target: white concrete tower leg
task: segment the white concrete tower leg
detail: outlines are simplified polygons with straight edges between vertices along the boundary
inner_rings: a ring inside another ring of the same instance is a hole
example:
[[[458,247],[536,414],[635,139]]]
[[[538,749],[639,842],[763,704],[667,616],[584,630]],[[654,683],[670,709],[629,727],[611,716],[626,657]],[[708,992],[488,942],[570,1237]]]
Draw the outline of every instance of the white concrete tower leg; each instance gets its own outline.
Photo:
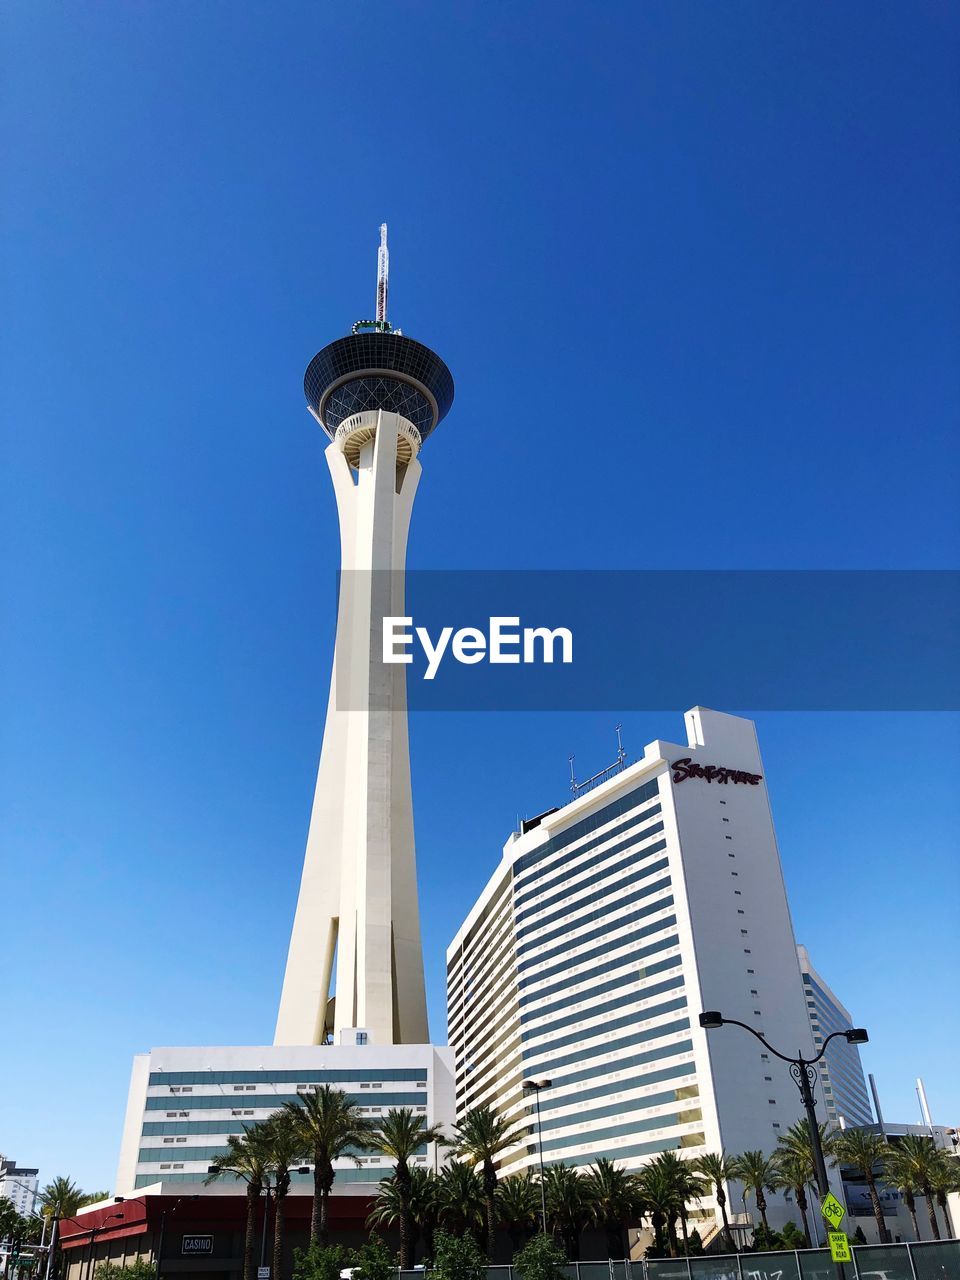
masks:
[[[356,455],[356,484],[339,440],[326,450],[340,517],[342,569],[333,677],[312,818],[275,1039],[278,1044],[318,1043],[323,1038],[334,949],[336,945],[336,986],[335,1037],[349,1027],[367,1028],[374,1043],[428,1043],[417,898],[406,705],[405,667],[382,664],[382,617],[403,613],[403,578],[408,527],[421,466],[414,457],[397,471],[397,440],[402,420],[395,414],[374,410],[355,419],[364,437]]]
[[[406,665],[391,667],[393,679],[393,743],[392,816],[393,844],[392,872],[394,993],[394,1038],[400,1043],[427,1043],[428,1027],[417,887],[408,729]],[[393,596],[392,616],[406,616],[404,568],[411,513],[422,470],[419,461],[414,457],[402,473],[395,509]]]

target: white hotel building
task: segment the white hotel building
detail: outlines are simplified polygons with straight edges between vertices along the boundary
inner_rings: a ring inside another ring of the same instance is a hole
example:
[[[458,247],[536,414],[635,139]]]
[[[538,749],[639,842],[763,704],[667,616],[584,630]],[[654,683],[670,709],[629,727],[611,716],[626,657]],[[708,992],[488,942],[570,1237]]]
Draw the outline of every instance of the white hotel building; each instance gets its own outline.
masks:
[[[484,1102],[526,1124],[524,1142],[504,1157],[503,1172],[536,1167],[538,1157],[532,1098],[521,1089],[524,1078],[551,1080],[540,1094],[543,1160],[585,1166],[604,1155],[633,1170],[668,1148],[692,1157],[707,1151],[771,1150],[782,1132],[802,1116],[799,1094],[785,1067],[741,1028],[701,1031],[697,1016],[706,1007],[747,1023],[790,1052],[814,1053],[792,926],[754,723],[698,707],[686,713],[687,745],[654,741],[638,761],[563,807],[526,822],[506,843],[501,861],[447,951],[449,1039],[455,1054],[457,1114]],[[771,1195],[770,1223],[785,1222],[792,1206]]]

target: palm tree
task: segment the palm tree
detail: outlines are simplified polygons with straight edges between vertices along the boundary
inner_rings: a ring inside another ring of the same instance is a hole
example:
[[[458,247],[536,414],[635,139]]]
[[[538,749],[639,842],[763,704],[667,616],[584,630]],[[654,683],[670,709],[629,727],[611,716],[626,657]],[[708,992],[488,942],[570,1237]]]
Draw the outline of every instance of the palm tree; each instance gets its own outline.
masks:
[[[395,1174],[390,1174],[379,1182],[374,1206],[366,1220],[366,1227],[398,1227],[409,1214],[409,1198],[407,1194],[401,1195]],[[408,1236],[410,1248],[415,1249],[417,1234],[416,1230],[410,1230],[408,1225]],[[410,1269],[408,1265],[402,1269]]]
[[[734,1245],[726,1208],[727,1201],[725,1184],[737,1177],[736,1162],[721,1151],[719,1155],[715,1153],[706,1153],[693,1162],[695,1170],[713,1189],[721,1213],[726,1246],[729,1251],[734,1251]]]
[[[651,1221],[655,1236],[655,1251],[661,1255],[666,1251],[672,1257],[676,1257],[678,1253],[674,1223],[679,1211],[677,1180],[671,1167],[664,1165],[658,1157],[645,1166],[637,1176],[639,1192],[645,1211]]]
[[[310,1242],[326,1246],[329,1239],[329,1199],[335,1178],[333,1163],[337,1158],[348,1157],[361,1164],[356,1151],[370,1149],[374,1144],[376,1127],[363,1116],[342,1090],[328,1084],[322,1084],[301,1095],[297,1101],[284,1103],[283,1109],[290,1117],[298,1136],[311,1153],[314,1167],[314,1197],[311,1217]]]
[[[238,1137],[232,1134],[227,1138],[228,1150],[211,1160],[210,1171],[204,1181],[209,1184],[224,1176],[232,1176],[246,1183],[247,1203],[244,1248],[243,1280],[253,1280],[255,1261],[256,1206],[261,1192],[269,1179],[269,1160],[268,1145],[262,1132],[255,1127]]]
[[[908,1161],[901,1161],[898,1157],[898,1152],[895,1146],[891,1143],[891,1151],[885,1163],[885,1179],[900,1191],[909,1213],[916,1241],[920,1239],[920,1231],[916,1211],[916,1195],[921,1193],[914,1171]]]
[[[735,1177],[743,1184],[745,1193],[754,1193],[765,1234],[770,1232],[766,1216],[767,1203],[764,1192],[775,1192],[779,1184],[779,1176],[775,1162],[764,1154],[761,1149],[747,1151],[734,1158]]]
[[[574,1167],[561,1163],[550,1165],[545,1171],[544,1180],[548,1221],[552,1233],[561,1239],[569,1261],[578,1261],[579,1255],[580,1235],[590,1216],[586,1182]]]
[[[809,1244],[811,1240],[806,1213],[807,1203],[806,1186],[817,1186],[816,1162],[809,1121],[804,1119],[791,1126],[784,1134],[778,1135],[775,1158],[784,1180],[794,1192],[803,1218],[804,1230]],[[839,1131],[824,1123],[819,1123],[818,1128],[821,1148],[827,1165],[834,1163],[833,1156]],[[802,1172],[802,1182],[798,1182]],[[789,1168],[789,1178],[786,1172]]]
[[[523,1133],[504,1117],[496,1114],[487,1104],[469,1110],[455,1126],[454,1152],[469,1164],[479,1166],[481,1171],[486,1214],[486,1244],[488,1260],[492,1260],[496,1225],[496,1212],[495,1197],[497,1182],[495,1163],[498,1156],[521,1140]]]
[[[954,1233],[952,1229],[948,1208],[947,1197],[951,1194],[960,1193],[960,1161],[954,1158],[944,1156],[939,1160],[933,1176],[930,1181],[930,1185],[942,1212],[947,1236],[951,1237]]]
[[[931,1182],[936,1179],[939,1164],[943,1158],[930,1137],[908,1135],[899,1139],[892,1147],[887,1163],[888,1170],[903,1190],[906,1200],[906,1186],[910,1186],[912,1196],[919,1192],[926,1200],[931,1233],[936,1241],[941,1238],[935,1211],[935,1194]],[[915,1214],[912,1213],[914,1228],[917,1229]]]
[[[439,1223],[453,1234],[462,1235],[469,1232],[478,1240],[484,1235],[485,1205],[483,1181],[474,1167],[454,1161],[445,1165],[436,1180],[436,1188]]]
[[[811,1181],[814,1175],[814,1168],[812,1157],[808,1158],[802,1151],[785,1149],[777,1152],[775,1158],[776,1165],[781,1185],[792,1190],[801,1215],[803,1231],[807,1248],[812,1244],[807,1214],[808,1206],[806,1191],[807,1184]]]
[[[267,1164],[274,1177],[274,1195],[275,1201],[273,1255],[273,1280],[280,1280],[285,1240],[285,1202],[291,1185],[291,1170],[305,1159],[308,1153],[302,1137],[289,1114],[280,1110],[253,1127],[249,1132],[257,1132],[263,1139]]]
[[[676,1213],[681,1223],[685,1254],[689,1251],[687,1203],[700,1199],[704,1189],[703,1183],[697,1173],[693,1162],[685,1160],[673,1151],[669,1150],[663,1152],[657,1157],[657,1161],[672,1180],[675,1187],[677,1208]]]
[[[438,1180],[433,1171],[423,1168],[414,1168],[411,1172],[410,1207],[411,1216],[414,1228],[423,1240],[424,1261],[432,1261],[434,1253],[434,1233],[438,1223],[439,1211]]]
[[[884,1162],[891,1151],[882,1135],[862,1128],[849,1128],[836,1137],[835,1154],[840,1163],[854,1169],[864,1177],[869,1191],[872,1209],[876,1224],[880,1243],[888,1243],[889,1239],[878,1191],[876,1178],[878,1167],[882,1174]]]
[[[412,1187],[410,1161],[425,1144],[443,1142],[443,1135],[439,1125],[428,1126],[424,1116],[416,1113],[411,1107],[389,1108],[373,1141],[373,1146],[395,1162],[394,1181],[401,1208],[399,1220],[400,1238],[400,1270],[406,1270],[412,1266],[411,1242],[412,1226],[410,1199]]]
[[[536,1228],[540,1218],[541,1204],[538,1184],[527,1174],[513,1174],[499,1179],[496,1190],[496,1206],[500,1223],[506,1228],[515,1253]]]
[[[626,1255],[624,1244],[624,1228],[628,1221],[636,1215],[639,1202],[638,1188],[635,1179],[608,1159],[600,1157],[589,1170],[585,1178],[590,1217],[606,1232],[608,1259],[623,1259]]]
[[[39,1198],[41,1210],[45,1215],[66,1218],[73,1217],[83,1205],[85,1197],[80,1187],[68,1177],[61,1176],[54,1179],[43,1188]]]

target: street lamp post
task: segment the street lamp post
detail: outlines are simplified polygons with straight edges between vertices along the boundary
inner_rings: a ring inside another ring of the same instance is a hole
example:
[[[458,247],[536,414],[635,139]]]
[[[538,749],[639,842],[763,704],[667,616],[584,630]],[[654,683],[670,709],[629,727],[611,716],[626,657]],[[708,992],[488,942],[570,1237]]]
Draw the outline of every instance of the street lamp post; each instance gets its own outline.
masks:
[[[162,1208],[160,1216],[160,1225],[157,1239],[156,1254],[157,1280],[160,1280],[162,1263],[165,1228],[166,1213],[174,1213],[184,1201],[196,1201],[199,1197],[198,1193],[187,1196],[179,1197],[170,1209]],[[114,1197],[115,1203],[124,1203],[127,1198],[120,1196]],[[142,1198],[138,1198],[138,1202],[142,1203],[146,1210],[146,1201]]]
[[[821,1201],[830,1193],[829,1183],[819,1126],[816,1115],[813,1085],[817,1078],[816,1064],[823,1058],[828,1044],[835,1038],[843,1037],[851,1044],[857,1045],[868,1042],[868,1032],[862,1027],[833,1032],[825,1038],[818,1054],[812,1058],[806,1058],[799,1051],[795,1058],[781,1053],[770,1044],[762,1034],[744,1022],[724,1017],[718,1010],[703,1011],[699,1018],[700,1026],[709,1031],[724,1025],[738,1026],[750,1033],[778,1058],[788,1064],[791,1076],[798,1087],[807,1117],[816,1179]]]
[[[108,1228],[110,1220],[116,1218],[123,1219],[124,1213],[120,1212],[108,1215],[101,1224],[90,1228],[90,1236],[87,1271],[87,1280],[90,1280],[93,1270],[93,1259],[95,1248],[95,1243],[97,1235]]]
[[[537,1126],[537,1141],[540,1178],[542,1234],[547,1234],[547,1218],[542,1143],[542,1136],[539,1098],[541,1090],[551,1087],[551,1080],[542,1078],[538,1080],[531,1078],[522,1082],[523,1090],[534,1092]]]

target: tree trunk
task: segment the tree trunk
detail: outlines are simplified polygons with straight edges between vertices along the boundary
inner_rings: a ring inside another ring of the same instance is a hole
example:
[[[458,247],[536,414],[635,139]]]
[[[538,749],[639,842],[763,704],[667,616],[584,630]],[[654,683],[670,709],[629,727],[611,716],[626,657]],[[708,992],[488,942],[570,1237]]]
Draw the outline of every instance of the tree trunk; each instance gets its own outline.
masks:
[[[924,1193],[927,1206],[928,1218],[934,1240],[940,1240],[941,1236],[935,1211],[934,1196],[929,1187],[926,1187]]]
[[[889,1242],[889,1236],[885,1224],[880,1200],[875,1180],[871,1171],[864,1171],[870,1195],[871,1205],[878,1231],[878,1238],[880,1243],[885,1244]]]
[[[726,1206],[726,1196],[722,1188],[722,1185],[718,1183],[716,1187],[716,1196],[721,1212],[723,1226],[723,1230],[727,1245],[728,1251],[732,1252],[736,1251],[734,1245],[730,1226]]]
[[[801,1189],[794,1188],[797,1200],[797,1204],[801,1214],[806,1247],[811,1247],[811,1237],[809,1229],[806,1206],[806,1198]]]
[[[678,1249],[675,1225],[675,1218],[668,1214],[666,1219],[667,1225],[667,1240],[669,1256],[674,1259],[678,1256]]]
[[[769,1232],[769,1226],[766,1214],[766,1209],[767,1205],[762,1188],[756,1188],[758,1210],[759,1210],[763,1227],[765,1232]]]
[[[483,1172],[483,1179],[485,1199],[486,1239],[486,1253],[488,1262],[492,1263],[493,1259],[497,1221],[495,1195],[497,1182],[495,1169],[491,1163],[485,1162]]]
[[[326,1247],[329,1243],[329,1199],[335,1178],[335,1173],[329,1160],[324,1160],[319,1169],[319,1178],[315,1169],[315,1193],[313,1211],[313,1218],[316,1222],[317,1233],[315,1238],[322,1247]],[[317,1191],[319,1191],[319,1212],[317,1201]]]
[[[399,1255],[399,1264],[400,1270],[410,1270],[412,1263],[410,1252],[411,1229],[410,1212],[408,1206],[404,1204],[401,1208],[399,1227],[400,1240]]]
[[[625,1258],[625,1251],[623,1243],[623,1232],[622,1225],[618,1222],[607,1222],[607,1246],[609,1259],[617,1260]]]
[[[281,1274],[285,1236],[285,1203],[286,1195],[277,1193],[275,1201],[273,1256],[273,1267],[271,1280],[281,1280]]]
[[[314,1192],[311,1211],[310,1244],[319,1244],[321,1225],[321,1209],[323,1172],[321,1166],[321,1155],[319,1151],[314,1152]]]
[[[244,1246],[244,1280],[253,1280],[255,1251],[256,1207],[260,1192],[260,1188],[248,1184],[246,1193],[247,1203]]]
[[[920,1232],[916,1212],[915,1198],[911,1192],[908,1191],[904,1193],[905,1202],[907,1206],[916,1240],[920,1241]]]

